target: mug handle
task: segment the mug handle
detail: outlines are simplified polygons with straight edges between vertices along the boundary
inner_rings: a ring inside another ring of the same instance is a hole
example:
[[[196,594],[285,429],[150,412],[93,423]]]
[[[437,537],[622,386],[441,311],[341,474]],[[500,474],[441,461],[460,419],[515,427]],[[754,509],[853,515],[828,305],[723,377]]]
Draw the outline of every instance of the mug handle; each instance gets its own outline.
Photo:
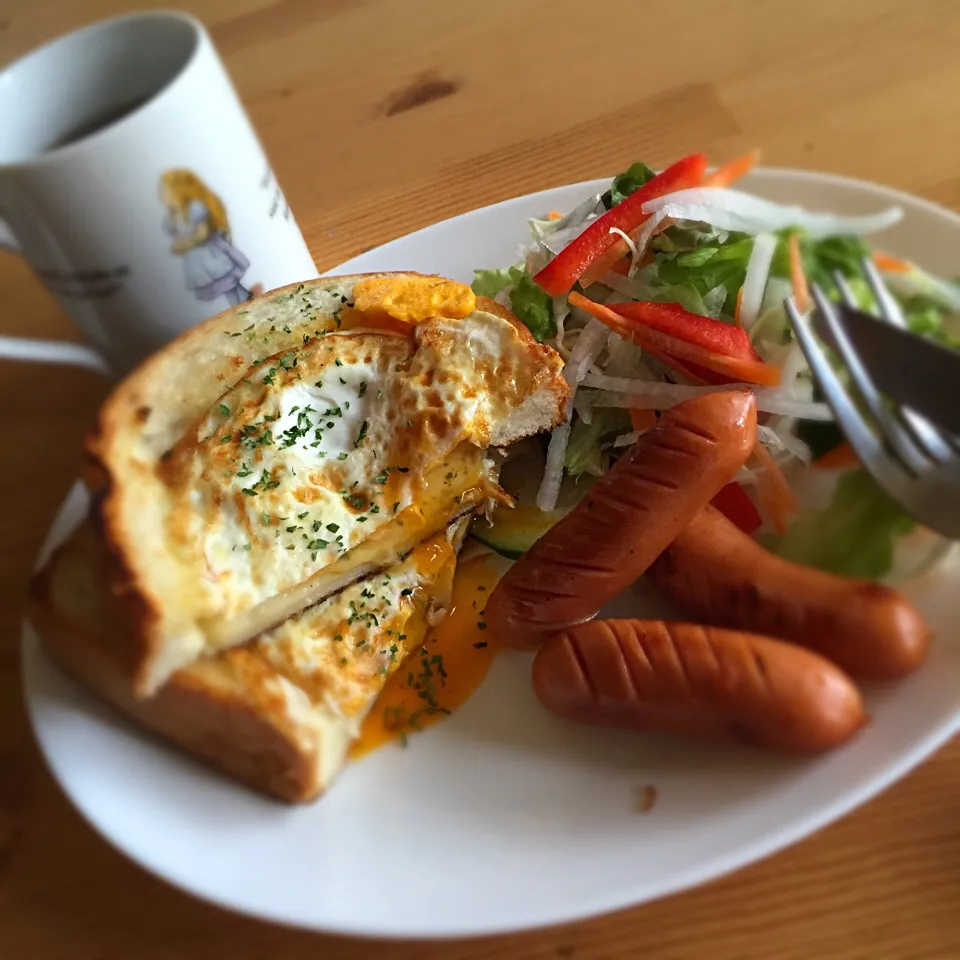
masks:
[[[107,361],[97,352],[84,344],[5,336],[0,336],[0,359],[18,360],[31,362],[63,364],[88,368],[108,376],[112,373]],[[18,254],[22,253],[21,249],[9,227],[4,220],[0,217],[0,247]]]

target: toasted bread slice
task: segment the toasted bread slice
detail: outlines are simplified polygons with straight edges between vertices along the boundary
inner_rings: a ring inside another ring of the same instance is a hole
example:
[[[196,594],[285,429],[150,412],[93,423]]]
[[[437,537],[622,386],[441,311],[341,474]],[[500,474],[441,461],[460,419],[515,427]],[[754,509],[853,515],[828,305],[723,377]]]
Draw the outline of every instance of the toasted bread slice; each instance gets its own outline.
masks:
[[[125,628],[103,584],[104,551],[90,524],[85,524],[57,551],[32,584],[28,614],[46,649],[65,670],[122,711],[237,780],[287,802],[307,802],[325,790],[345,762],[349,746],[387,679],[409,651],[420,648],[429,622],[437,620],[449,602],[457,551],[468,521],[463,520],[425,542],[387,572],[348,589],[253,642],[198,661],[176,672],[152,699],[136,699],[114,653],[126,642]]]
[[[139,695],[152,694],[175,670],[206,654],[243,642],[361,578],[393,564],[396,557],[490,498],[503,497],[484,451],[553,426],[563,418],[568,392],[557,353],[537,343],[515,317],[477,305],[467,287],[416,275],[395,273],[364,284],[364,313],[352,307],[357,277],[335,277],[293,286],[228,311],[189,332],[141,366],[108,398],[88,447],[104,537],[112,556],[110,579],[131,630],[121,663]],[[442,309],[422,293],[439,291],[459,312],[455,318],[434,317],[412,325],[395,319],[420,309]]]

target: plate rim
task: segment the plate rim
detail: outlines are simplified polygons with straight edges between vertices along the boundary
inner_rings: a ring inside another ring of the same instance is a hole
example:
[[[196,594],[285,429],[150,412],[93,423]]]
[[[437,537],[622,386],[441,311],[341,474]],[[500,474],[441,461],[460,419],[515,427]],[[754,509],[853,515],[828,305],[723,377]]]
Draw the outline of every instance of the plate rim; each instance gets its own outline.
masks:
[[[211,905],[246,916],[292,928],[365,939],[434,940],[507,934],[581,921],[662,899],[727,875],[797,843],[877,796],[922,763],[960,730],[960,707],[874,776],[754,842],[742,845],[733,853],[718,854],[673,874],[652,891],[649,880],[612,895],[606,891],[591,899],[581,898],[576,907],[549,905],[529,910],[523,920],[415,927],[378,923],[328,922],[274,906],[259,910],[191,884],[186,868],[177,876],[141,851],[133,852],[117,833],[70,790],[50,755],[35,712],[37,705],[31,682],[33,657],[43,658],[59,672],[64,673],[46,654],[25,615],[21,621],[21,684],[30,725],[48,770],[72,807],[113,849],[166,884]],[[750,175],[758,181],[797,180],[879,194],[897,202],[920,208],[960,229],[960,214],[918,195],[860,178],[827,172],[786,167],[759,167]],[[392,239],[324,271],[323,277],[351,268],[351,264],[457,220],[467,219],[564,190],[593,189],[610,181],[607,176],[515,195],[454,215]],[[83,485],[78,480],[59,506],[38,556],[42,558],[63,541],[81,517],[79,503],[71,503]],[[76,520],[63,519],[73,508]],[[59,526],[67,532],[55,536]]]

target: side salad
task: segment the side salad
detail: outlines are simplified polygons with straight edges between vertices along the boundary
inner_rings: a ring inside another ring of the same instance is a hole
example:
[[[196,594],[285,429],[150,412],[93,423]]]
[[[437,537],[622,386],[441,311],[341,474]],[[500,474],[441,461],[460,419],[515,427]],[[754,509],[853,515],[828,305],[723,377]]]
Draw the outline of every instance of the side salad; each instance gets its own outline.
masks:
[[[875,308],[859,263],[871,257],[902,306],[913,331],[960,349],[960,286],[929,274],[916,264],[871,248],[866,238],[896,223],[903,216],[899,207],[856,218],[774,203],[731,187],[758,162],[756,150],[710,171],[704,154],[689,155],[659,173],[638,162],[614,178],[606,192],[588,197],[570,211],[552,211],[528,222],[529,240],[519,244],[515,264],[476,271],[472,289],[510,308],[536,338],[562,353],[571,394],[567,420],[543,444],[528,442],[519,463],[505,465],[505,484],[519,495],[518,509],[498,512],[492,527],[476,526],[475,535],[508,556],[518,556],[564,514],[666,408],[705,391],[747,386],[755,392],[761,417],[757,447],[748,464],[714,502],[730,519],[784,557],[838,574],[883,579],[911,572],[946,549],[940,537],[919,528],[868,476],[839,432],[792,334],[782,303],[791,293],[802,310],[810,310],[809,284],[814,281],[835,293],[835,276],[843,276],[865,310]]]

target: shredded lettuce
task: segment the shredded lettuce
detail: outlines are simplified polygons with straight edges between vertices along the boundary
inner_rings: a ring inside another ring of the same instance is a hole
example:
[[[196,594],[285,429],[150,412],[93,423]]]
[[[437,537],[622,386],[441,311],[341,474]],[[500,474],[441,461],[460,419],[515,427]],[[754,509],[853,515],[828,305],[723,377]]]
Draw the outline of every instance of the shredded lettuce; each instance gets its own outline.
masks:
[[[951,349],[960,350],[960,340],[956,335],[957,331],[949,322],[950,318],[935,300],[922,296],[915,296],[900,300],[909,328],[916,334],[927,337]]]
[[[825,288],[833,287],[833,272],[838,271],[848,279],[862,280],[861,273],[861,261],[871,255],[870,248],[860,236],[834,236],[818,240],[809,240],[805,243],[801,241],[801,254],[803,258],[805,272],[809,281],[818,283]]]
[[[691,285],[701,297],[720,285],[726,288],[728,302],[735,302],[737,294],[745,279],[746,270],[753,244],[753,238],[731,233],[723,246],[705,246],[692,250],[675,253],[661,253],[657,258],[657,277],[663,285]]]
[[[831,504],[826,509],[798,519],[781,540],[775,552],[786,559],[841,575],[878,580],[889,573],[893,566],[895,541],[915,527],[915,523],[873,480],[865,470],[855,469],[840,476]]]
[[[495,297],[514,282],[512,272],[521,270],[516,266],[503,269],[474,270],[474,279],[471,286],[475,294],[479,296]]]
[[[514,266],[504,269],[476,270],[472,288],[477,295],[493,297],[508,289],[510,308],[520,321],[524,323],[538,342],[544,342],[556,334],[552,298],[537,285],[524,267]]]
[[[691,221],[685,221],[669,227],[652,239],[651,246],[655,251],[668,252],[678,252],[694,250],[704,246],[720,247],[727,242],[729,235],[728,231],[717,228],[710,225]]]
[[[602,195],[602,201],[605,207],[609,210],[652,179],[655,175],[654,171],[641,162],[635,162],[626,171],[616,176],[613,180],[610,189]]]
[[[594,410],[589,425],[581,419],[574,420],[566,452],[564,464],[567,473],[572,476],[588,474],[598,477],[603,475],[605,468],[601,439],[607,435],[624,432],[629,429],[629,419],[623,410],[602,407]]]

